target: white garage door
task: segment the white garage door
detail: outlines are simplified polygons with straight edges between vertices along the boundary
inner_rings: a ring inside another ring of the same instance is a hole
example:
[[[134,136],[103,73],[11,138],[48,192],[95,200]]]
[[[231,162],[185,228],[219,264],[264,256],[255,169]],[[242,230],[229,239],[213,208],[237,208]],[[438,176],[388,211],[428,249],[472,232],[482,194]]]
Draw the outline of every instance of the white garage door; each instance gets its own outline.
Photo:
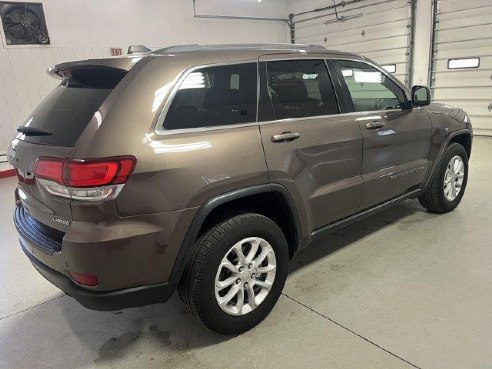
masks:
[[[431,80],[434,100],[463,108],[469,113],[476,132],[484,134],[492,135],[492,0],[442,0],[437,2],[434,19],[434,44]]]
[[[360,0],[358,1],[346,1],[346,5],[337,7],[338,22],[333,8],[324,13],[316,13],[295,18],[296,26],[296,33],[295,42],[300,43],[308,43],[324,45],[328,48],[336,50],[362,53],[380,64],[385,65],[397,78],[409,85],[409,62],[411,55],[411,37],[412,25],[411,21],[412,7],[412,2],[407,0]]]

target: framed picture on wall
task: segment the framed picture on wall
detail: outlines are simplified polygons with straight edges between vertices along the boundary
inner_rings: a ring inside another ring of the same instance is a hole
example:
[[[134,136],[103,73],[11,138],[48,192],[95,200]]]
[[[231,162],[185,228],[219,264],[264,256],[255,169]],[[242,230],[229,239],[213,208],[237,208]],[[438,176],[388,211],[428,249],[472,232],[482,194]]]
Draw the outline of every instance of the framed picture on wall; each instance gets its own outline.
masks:
[[[6,45],[46,45],[50,44],[50,40],[46,23],[43,7],[41,3],[17,2],[10,2],[0,1],[0,17]]]

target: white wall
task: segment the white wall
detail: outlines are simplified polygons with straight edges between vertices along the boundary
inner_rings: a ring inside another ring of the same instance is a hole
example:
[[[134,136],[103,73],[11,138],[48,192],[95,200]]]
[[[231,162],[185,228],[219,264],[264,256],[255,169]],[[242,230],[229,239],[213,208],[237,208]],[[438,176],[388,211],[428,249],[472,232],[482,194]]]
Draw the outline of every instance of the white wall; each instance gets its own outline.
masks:
[[[258,21],[193,19],[193,0],[42,0],[51,42],[50,46],[7,47],[2,33],[0,48],[0,161],[17,126],[21,125],[32,110],[48,92],[56,86],[56,81],[48,77],[45,72],[50,65],[64,61],[110,56],[110,47],[120,47],[124,50],[131,44],[144,44],[151,47],[196,43],[242,43],[265,42],[288,42],[288,31],[284,23]],[[214,14],[285,18],[287,13],[285,0],[264,0],[260,4],[254,0],[197,0],[197,14]],[[0,170],[4,169],[0,163]]]

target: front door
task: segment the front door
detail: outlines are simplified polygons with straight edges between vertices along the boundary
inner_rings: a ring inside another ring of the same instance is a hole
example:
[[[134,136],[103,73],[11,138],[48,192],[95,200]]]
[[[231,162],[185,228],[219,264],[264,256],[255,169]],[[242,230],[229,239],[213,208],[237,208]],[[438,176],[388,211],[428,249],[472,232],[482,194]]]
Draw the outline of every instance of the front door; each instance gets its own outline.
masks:
[[[365,62],[345,60],[334,60],[333,64],[348,98],[353,105],[354,117],[362,132],[363,138],[363,152],[362,175],[365,181],[364,195],[359,210],[363,210],[405,193],[421,184],[429,167],[429,157],[431,129],[431,123],[426,113],[419,108],[411,109],[405,91],[386,73]]]
[[[271,60],[266,56],[260,59],[260,77],[261,82],[259,112],[259,119],[262,138],[269,174],[270,182],[281,184],[286,187],[297,204],[304,204],[298,210],[300,217],[309,232],[335,221],[357,212],[362,196],[364,183],[360,173],[362,161],[362,135],[358,123],[349,115],[340,115],[338,103],[325,61],[321,59],[287,56],[275,56],[275,60]]]

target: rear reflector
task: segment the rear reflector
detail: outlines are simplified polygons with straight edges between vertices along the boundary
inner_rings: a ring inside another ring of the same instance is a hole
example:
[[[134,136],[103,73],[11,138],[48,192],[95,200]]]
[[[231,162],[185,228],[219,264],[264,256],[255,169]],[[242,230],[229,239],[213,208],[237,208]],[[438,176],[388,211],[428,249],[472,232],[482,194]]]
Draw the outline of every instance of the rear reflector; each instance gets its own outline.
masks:
[[[86,275],[73,272],[69,272],[74,281],[82,285],[93,287],[98,285],[98,279],[96,276],[90,275]]]
[[[124,184],[132,172],[136,162],[136,158],[129,156],[124,157],[118,157],[98,159],[70,161],[56,158],[38,158],[35,164],[34,169],[35,176],[38,178],[52,181],[65,186],[75,188],[85,188],[98,187],[113,184]]]

